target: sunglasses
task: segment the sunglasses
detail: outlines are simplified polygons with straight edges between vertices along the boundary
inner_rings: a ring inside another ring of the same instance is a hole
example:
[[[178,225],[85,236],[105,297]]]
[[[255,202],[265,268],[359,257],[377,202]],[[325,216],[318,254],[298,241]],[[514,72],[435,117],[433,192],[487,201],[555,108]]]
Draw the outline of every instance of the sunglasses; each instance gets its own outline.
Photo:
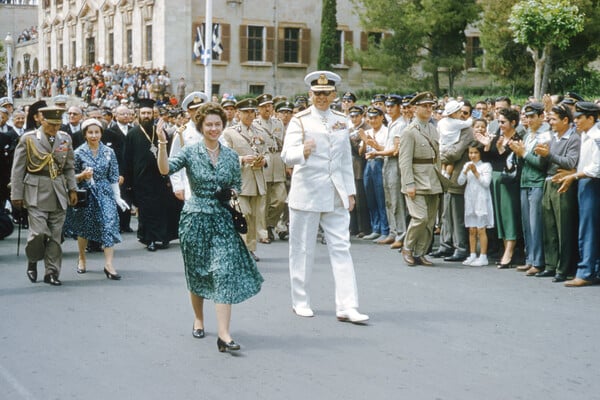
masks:
[[[316,96],[327,96],[331,95],[332,91],[313,91],[313,94]]]

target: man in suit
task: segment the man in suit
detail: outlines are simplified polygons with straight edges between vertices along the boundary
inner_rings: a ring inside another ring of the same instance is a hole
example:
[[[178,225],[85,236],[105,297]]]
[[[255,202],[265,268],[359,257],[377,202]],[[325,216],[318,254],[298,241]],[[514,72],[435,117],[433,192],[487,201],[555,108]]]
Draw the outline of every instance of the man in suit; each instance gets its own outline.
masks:
[[[436,129],[430,121],[432,113],[432,107],[436,102],[433,95],[429,92],[423,92],[413,97],[409,104],[415,107],[415,120],[405,129],[399,144],[399,150],[398,161],[401,174],[401,190],[405,197],[406,203],[411,219],[405,237],[402,253],[403,258],[408,266],[423,265],[428,267],[434,264],[425,257],[433,238],[433,231],[439,203],[439,195],[442,191],[441,183],[438,177],[439,159],[439,137]]]
[[[14,152],[17,144],[19,140],[19,136],[15,130],[7,124],[9,117],[9,111],[3,107],[0,107],[0,212],[3,212],[5,208],[7,200],[9,200],[10,196],[9,184]]]
[[[81,130],[81,122],[83,118],[83,112],[81,108],[76,106],[72,106],[67,110],[68,118],[68,123],[60,126],[60,130],[70,135],[72,139],[73,147],[75,149],[84,142],[84,139],[80,132]]]
[[[71,139],[68,134],[59,131],[63,109],[52,107],[40,109],[42,115],[40,128],[26,133],[21,138],[15,151],[11,181],[11,203],[17,209],[28,208],[29,234],[25,250],[28,260],[27,275],[31,282],[37,282],[37,262],[43,259],[45,264],[44,282],[56,286],[61,285],[59,278],[62,260],[61,237],[67,206],[76,204],[77,200],[73,149]]]
[[[237,102],[236,106],[240,119],[239,124],[224,130],[223,137],[226,146],[231,148],[237,152],[240,159],[242,178],[242,190],[239,196],[240,207],[247,220],[248,226],[248,232],[245,236],[245,243],[255,260],[259,262],[259,257],[255,253],[257,246],[258,229],[260,222],[264,217],[267,185],[264,173],[264,168],[267,164],[268,150],[267,144],[268,140],[267,134],[253,123],[257,106],[257,101],[251,98]]]
[[[349,231],[350,213],[355,203],[355,191],[350,140],[350,127],[345,114],[329,109],[336,96],[336,85],[341,79],[337,74],[327,71],[317,71],[306,75],[305,82],[309,87],[313,105],[295,116],[288,126],[282,152],[283,161],[294,168],[288,202],[290,212],[289,259],[292,304],[293,310],[298,316],[313,317],[308,289],[315,255],[316,238],[319,225],[323,228],[335,282],[336,317],[341,321],[364,323],[369,317],[358,312],[358,294],[352,258],[350,252],[350,235]]]

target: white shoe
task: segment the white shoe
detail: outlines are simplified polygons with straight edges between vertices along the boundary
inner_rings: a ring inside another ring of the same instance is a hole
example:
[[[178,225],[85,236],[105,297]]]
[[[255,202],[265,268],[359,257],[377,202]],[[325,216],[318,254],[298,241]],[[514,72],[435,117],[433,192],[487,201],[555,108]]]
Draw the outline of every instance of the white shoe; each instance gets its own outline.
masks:
[[[480,257],[469,265],[474,266],[485,266],[489,265],[488,261],[487,256],[480,256]]]
[[[308,307],[293,307],[293,312],[297,315],[303,317],[313,317],[314,315],[314,313],[312,309]]]
[[[378,239],[380,236],[380,234],[375,232],[370,233],[372,234],[366,235],[361,239],[366,240],[371,240]]]
[[[369,320],[369,316],[364,314],[359,313],[357,309],[352,308],[347,310],[337,312],[336,315],[338,320],[344,322],[363,323]]]
[[[470,255],[462,264],[466,266],[470,266],[474,262],[477,260],[477,256],[475,255]]]

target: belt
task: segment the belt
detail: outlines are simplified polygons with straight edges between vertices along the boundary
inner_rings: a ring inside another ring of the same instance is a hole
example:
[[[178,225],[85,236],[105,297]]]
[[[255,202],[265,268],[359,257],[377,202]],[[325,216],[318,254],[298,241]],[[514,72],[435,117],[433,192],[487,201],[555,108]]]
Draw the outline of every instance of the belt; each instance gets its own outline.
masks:
[[[416,158],[418,159],[413,159],[412,163],[415,164],[435,164],[436,160],[435,158],[421,159]]]
[[[28,174],[41,176],[50,177],[50,172],[47,170],[42,170],[40,171],[33,172],[31,171],[27,171]],[[62,174],[62,170],[58,170],[57,172],[57,176],[61,175]]]
[[[367,162],[376,161],[383,161],[383,158],[379,156],[377,157],[372,159],[368,159]]]

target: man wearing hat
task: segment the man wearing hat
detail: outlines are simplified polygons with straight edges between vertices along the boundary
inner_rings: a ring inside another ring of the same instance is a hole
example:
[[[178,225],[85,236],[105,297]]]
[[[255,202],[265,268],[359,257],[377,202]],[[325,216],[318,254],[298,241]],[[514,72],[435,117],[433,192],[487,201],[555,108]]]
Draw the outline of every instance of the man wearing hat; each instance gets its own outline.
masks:
[[[235,107],[236,101],[232,98],[227,98],[221,101],[221,106],[224,110],[227,118],[227,120],[225,128],[227,128],[235,125],[239,122],[236,118],[236,111]]]
[[[66,214],[67,206],[76,204],[77,200],[73,149],[70,136],[59,131],[63,109],[52,107],[39,109],[41,116],[41,128],[25,133],[21,138],[15,151],[11,181],[11,202],[15,209],[28,208],[29,234],[25,251],[28,259],[27,275],[31,282],[37,282],[37,262],[43,259],[45,264],[44,282],[56,286],[61,285],[59,278],[62,260],[61,237]]]
[[[190,121],[176,130],[172,140],[170,155],[172,157],[178,154],[184,146],[191,145],[202,141],[202,134],[197,131],[194,117],[200,106],[208,101],[206,94],[197,90],[187,95],[182,103],[182,107],[187,110],[190,116]],[[191,198],[191,191],[184,168],[170,176],[173,191],[177,199],[182,201]]]
[[[372,128],[365,120],[363,107],[356,105],[350,108],[348,116],[351,123],[350,132],[350,138],[352,157],[353,172],[356,192],[355,199],[355,205],[350,214],[350,233],[356,235],[356,237],[361,238],[372,232],[370,221],[369,211],[367,205],[367,196],[364,187],[364,181],[363,177],[366,161],[365,156],[360,151],[362,140],[359,134],[360,130],[365,131]]]
[[[357,99],[354,93],[350,92],[345,92],[341,99],[342,101],[342,112],[346,115],[348,116],[351,108],[354,106]]]
[[[258,230],[265,218],[265,199],[267,191],[267,183],[265,178],[264,169],[267,164],[269,138],[266,132],[253,123],[258,105],[257,99],[249,98],[237,102],[236,107],[240,120],[238,124],[223,131],[223,138],[226,146],[236,151],[240,158],[242,181],[242,188],[239,199],[241,209],[247,220],[248,226],[248,231],[244,239],[246,245],[255,260],[259,262],[259,258],[256,254]]]
[[[581,150],[576,172],[572,173],[564,173],[556,177],[562,184],[559,189],[561,193],[566,192],[573,182],[577,182],[579,212],[579,261],[575,278],[565,282],[565,286],[570,287],[588,286],[600,283],[600,235],[600,208],[597,203],[600,196],[600,128],[597,123],[600,112],[600,107],[596,104],[589,102],[576,102],[574,115],[576,127],[581,136]]]
[[[275,111],[277,116],[281,121],[283,125],[283,137],[285,140],[285,133],[293,115],[293,111],[295,106],[291,101],[284,100],[275,104]],[[279,238],[282,240],[286,240],[289,235],[289,209],[286,201],[277,229]],[[285,183],[286,193],[289,192],[291,180],[291,173],[292,169],[286,167],[286,179]]]
[[[127,189],[131,190],[133,197],[133,202],[138,208],[138,231],[137,235],[140,242],[146,245],[148,251],[167,248],[170,241],[177,237],[179,214],[182,204],[173,194],[169,178],[161,175],[157,165],[158,139],[153,122],[153,111],[154,101],[150,99],[139,100],[139,125],[129,130],[125,140],[125,157],[126,163],[124,184]]]
[[[429,266],[433,265],[425,256],[432,242],[434,225],[439,203],[439,195],[443,190],[436,170],[439,166],[439,140],[437,130],[430,121],[432,113],[432,107],[436,102],[434,96],[429,92],[424,92],[416,95],[409,104],[415,106],[415,120],[405,129],[400,141],[398,161],[401,174],[402,189],[411,218],[404,241],[404,246],[401,252],[404,260],[408,266],[421,265]]]
[[[14,152],[20,137],[16,131],[12,127],[7,124],[9,117],[9,112],[4,107],[0,107],[0,212],[3,212],[5,208],[6,202],[10,197],[10,191],[8,186],[10,179]]]
[[[289,263],[291,286],[292,308],[298,316],[313,317],[309,291],[311,273],[314,261],[317,231],[320,224],[324,232],[335,281],[336,316],[341,321],[364,323],[370,318],[366,315],[359,313],[357,288],[350,248],[349,226],[350,214],[355,202],[355,190],[349,136],[350,127],[345,115],[329,108],[336,96],[336,85],[341,79],[337,74],[327,71],[318,71],[307,74],[304,80],[309,87],[313,105],[292,118],[287,131],[281,156],[287,165],[294,167],[288,202],[290,211],[290,238]]]
[[[11,127],[12,125],[12,114],[14,110],[14,106],[12,100],[8,97],[2,97],[4,98],[0,98],[0,108],[4,108],[8,114],[8,123]]]
[[[275,229],[285,206],[287,195],[285,184],[286,178],[286,168],[281,158],[281,149],[283,144],[284,134],[284,127],[282,121],[272,116],[273,110],[273,103],[271,94],[264,94],[256,98],[258,105],[258,116],[253,123],[260,129],[264,130],[268,137],[267,147],[269,148],[270,157],[264,171],[267,187],[265,216],[266,230],[263,223],[259,228],[260,242],[267,244],[275,239]]]
[[[61,124],[63,125],[68,124],[69,120],[68,113],[67,115],[66,109],[67,99],[68,101],[68,96],[64,95],[56,95],[53,100],[56,107],[62,108],[66,111],[62,113],[61,120]]]
[[[308,98],[305,96],[297,96],[295,100],[295,104],[294,113],[296,113],[300,111],[302,111],[308,107]]]

